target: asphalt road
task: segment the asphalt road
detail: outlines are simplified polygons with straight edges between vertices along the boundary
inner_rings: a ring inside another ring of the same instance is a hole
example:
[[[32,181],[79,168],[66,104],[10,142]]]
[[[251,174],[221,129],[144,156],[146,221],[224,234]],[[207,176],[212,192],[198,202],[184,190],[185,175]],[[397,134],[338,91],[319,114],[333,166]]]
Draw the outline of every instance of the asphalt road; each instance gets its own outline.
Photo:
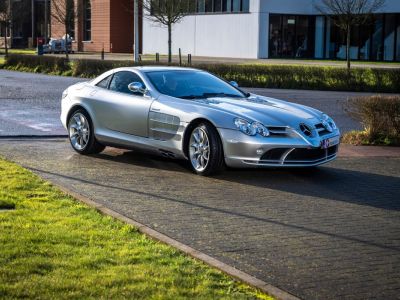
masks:
[[[70,85],[83,80],[78,78],[55,76],[0,70],[0,135],[65,135],[66,131],[62,126],[59,119],[60,113],[60,102],[62,91]]]
[[[67,140],[19,140],[0,141],[0,155],[29,168],[44,178],[90,198],[101,204],[226,263],[304,299],[400,299],[400,157],[374,157],[365,158],[343,157],[334,162],[313,170],[274,169],[254,170],[229,170],[215,177],[203,177],[192,174],[184,163],[142,154],[134,151],[126,151],[108,148],[103,153],[93,156],[80,156],[72,150]]]
[[[0,70],[0,135],[6,136],[17,135],[63,135],[67,133],[62,126],[59,119],[60,111],[60,102],[62,91],[74,83],[86,80],[78,78],[55,76]],[[344,101],[350,96],[365,95],[360,93],[313,91],[269,89],[247,89],[250,91],[263,95],[299,103],[314,107],[327,113],[333,117],[342,131],[347,131],[353,129],[358,129],[361,125],[347,116],[342,107]]]

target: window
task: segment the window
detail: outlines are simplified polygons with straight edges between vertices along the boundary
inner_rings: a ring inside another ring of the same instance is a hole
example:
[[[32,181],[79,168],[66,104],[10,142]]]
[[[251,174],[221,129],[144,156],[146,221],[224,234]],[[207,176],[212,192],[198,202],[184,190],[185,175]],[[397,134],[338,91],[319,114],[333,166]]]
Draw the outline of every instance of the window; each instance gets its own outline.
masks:
[[[188,0],[184,1],[182,0],[186,7],[188,12],[192,14],[217,13],[240,13],[249,12],[250,4],[250,0]],[[162,5],[163,1],[169,1],[167,0],[161,0],[155,5]],[[153,11],[153,9],[150,10]]]
[[[383,33],[383,16],[381,15],[376,15],[375,18],[375,22],[373,28],[372,37],[371,41],[372,41],[371,59],[374,60],[382,60],[383,56],[383,47],[382,43]]]
[[[110,83],[109,88],[110,90],[128,94],[134,94],[142,96],[142,94],[140,93],[134,93],[128,89],[128,85],[133,82],[139,82],[143,84],[144,86],[144,84],[141,78],[135,73],[127,71],[123,71],[115,73]]]
[[[241,98],[245,97],[245,94],[219,78],[203,71],[151,71],[146,73],[146,74],[154,86],[160,93],[174,97],[186,99],[192,99],[201,98],[201,99],[214,96],[221,97],[228,96],[237,98]]]
[[[112,76],[113,75],[109,75],[98,83],[97,82],[96,86],[107,89],[108,87],[109,82]]]
[[[310,26],[315,29],[315,16],[291,15],[282,15],[270,14],[269,35],[269,57],[295,57],[299,58],[312,57],[314,53],[315,34],[310,34]]]
[[[389,61],[393,61],[394,59],[394,53],[395,47],[394,47],[396,31],[396,15],[394,14],[387,14],[385,17],[385,21],[384,40],[384,60]]]
[[[400,17],[398,17],[398,21],[396,39],[396,60],[399,61],[400,61]]]
[[[91,39],[91,4],[90,0],[84,0],[83,5],[83,28],[84,32],[83,33],[83,37],[84,41],[90,41]]]
[[[75,37],[75,13],[74,0],[67,0],[66,4],[67,8],[66,9],[68,13],[67,18],[67,32],[70,37],[73,38]]]

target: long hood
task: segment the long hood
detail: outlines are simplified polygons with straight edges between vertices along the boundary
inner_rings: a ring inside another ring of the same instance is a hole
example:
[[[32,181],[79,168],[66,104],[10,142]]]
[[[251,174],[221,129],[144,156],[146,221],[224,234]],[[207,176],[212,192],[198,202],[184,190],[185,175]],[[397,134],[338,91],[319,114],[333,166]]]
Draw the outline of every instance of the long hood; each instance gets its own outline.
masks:
[[[310,123],[317,122],[321,116],[321,112],[315,109],[305,106],[297,104],[266,97],[252,95],[246,99],[242,99],[223,97],[218,98],[218,97],[206,99],[196,100],[197,104],[210,106],[218,110],[229,113],[248,120],[249,121],[257,121],[267,126],[287,126],[296,127],[300,123],[309,121]]]

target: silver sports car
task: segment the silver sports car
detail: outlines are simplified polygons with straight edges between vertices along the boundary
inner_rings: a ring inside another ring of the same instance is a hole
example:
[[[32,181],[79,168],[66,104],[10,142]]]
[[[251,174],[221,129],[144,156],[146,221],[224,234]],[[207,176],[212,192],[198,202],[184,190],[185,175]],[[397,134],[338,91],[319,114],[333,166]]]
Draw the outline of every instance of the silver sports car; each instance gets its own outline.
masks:
[[[336,158],[341,134],[334,121],[327,115],[313,108],[257,95],[241,91],[235,82],[227,82],[207,72],[198,69],[171,67],[129,67],[110,70],[91,81],[76,84],[63,91],[61,121],[68,131],[71,144],[74,150],[82,154],[100,153],[107,145],[116,147],[140,149],[173,158],[187,159],[194,172],[201,175],[208,175],[219,170],[225,165],[232,167],[304,167],[320,165]]]

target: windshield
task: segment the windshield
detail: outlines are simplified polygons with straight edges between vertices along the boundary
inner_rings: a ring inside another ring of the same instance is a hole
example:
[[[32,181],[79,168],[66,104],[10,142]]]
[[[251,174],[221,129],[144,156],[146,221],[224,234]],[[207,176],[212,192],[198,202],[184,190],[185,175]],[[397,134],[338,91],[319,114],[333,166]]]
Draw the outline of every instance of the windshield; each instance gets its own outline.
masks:
[[[243,98],[247,95],[219,78],[203,71],[189,70],[168,70],[166,71],[155,71],[145,72],[151,82],[160,93],[179,98],[186,99],[191,99],[215,97],[234,97]]]

